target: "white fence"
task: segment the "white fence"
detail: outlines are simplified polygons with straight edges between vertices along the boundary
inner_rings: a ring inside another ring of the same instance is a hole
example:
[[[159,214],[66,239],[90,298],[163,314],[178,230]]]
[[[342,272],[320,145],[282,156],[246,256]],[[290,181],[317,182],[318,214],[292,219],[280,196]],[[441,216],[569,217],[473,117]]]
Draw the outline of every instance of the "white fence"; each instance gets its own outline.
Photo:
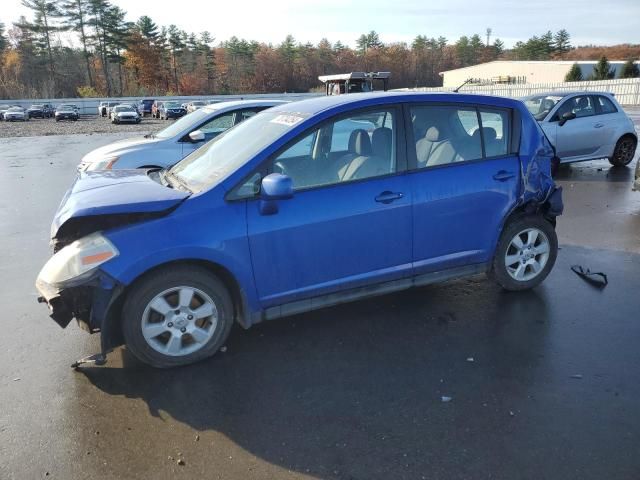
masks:
[[[597,81],[567,82],[539,84],[499,84],[478,86],[472,85],[465,85],[460,89],[460,93],[474,93],[517,98],[538,93],[543,93],[551,91],[601,91],[613,93],[620,104],[625,105],[640,105],[640,77],[631,79],[620,79]],[[406,91],[437,92],[449,92],[454,89],[441,87],[431,88],[424,88],[400,89]]]
[[[0,99],[0,104],[17,105],[27,108],[32,105],[47,103],[55,105],[66,104],[74,104],[78,106],[81,114],[86,114],[97,115],[97,107],[101,101],[114,101],[125,103],[137,103],[143,99],[155,99],[163,101],[176,101],[180,103],[186,103],[194,101],[207,101],[211,100],[220,101],[271,99],[291,100],[291,101],[320,95],[313,93],[286,93],[282,94],[250,94],[228,95],[191,96],[153,97],[155,96],[139,97],[122,97],[100,98],[66,98],[44,99],[27,99],[5,100]]]

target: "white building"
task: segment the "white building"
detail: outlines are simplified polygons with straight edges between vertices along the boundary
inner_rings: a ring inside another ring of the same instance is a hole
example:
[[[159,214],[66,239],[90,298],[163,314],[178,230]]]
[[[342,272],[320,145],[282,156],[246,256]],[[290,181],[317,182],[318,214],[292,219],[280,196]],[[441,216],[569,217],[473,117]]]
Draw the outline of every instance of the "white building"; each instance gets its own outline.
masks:
[[[444,87],[456,87],[471,78],[474,84],[517,83],[526,83],[530,84],[563,82],[567,73],[573,64],[577,63],[580,67],[585,80],[590,76],[597,61],[494,61],[482,64],[441,72]],[[625,61],[609,61],[611,69],[616,71],[616,77]]]

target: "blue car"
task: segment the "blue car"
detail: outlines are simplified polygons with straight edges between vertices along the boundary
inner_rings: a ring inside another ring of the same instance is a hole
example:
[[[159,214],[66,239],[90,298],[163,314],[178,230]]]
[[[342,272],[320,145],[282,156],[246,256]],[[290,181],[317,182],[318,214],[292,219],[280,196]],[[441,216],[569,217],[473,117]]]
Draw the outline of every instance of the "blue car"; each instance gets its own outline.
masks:
[[[550,173],[553,151],[534,118],[520,101],[494,97],[458,94],[373,93],[309,99],[271,108],[230,129],[167,170],[117,170],[80,173],[60,205],[51,229],[55,253],[39,274],[36,285],[54,320],[64,328],[74,317],[88,332],[101,334],[101,352],[91,359],[101,363],[112,348],[123,344],[142,361],[159,368],[183,365],[210,357],[223,345],[235,321],[246,329],[256,323],[367,297],[485,272],[507,290],[523,290],[537,286],[552,270],[558,250],[555,223],[562,210],[561,190],[555,186]]]

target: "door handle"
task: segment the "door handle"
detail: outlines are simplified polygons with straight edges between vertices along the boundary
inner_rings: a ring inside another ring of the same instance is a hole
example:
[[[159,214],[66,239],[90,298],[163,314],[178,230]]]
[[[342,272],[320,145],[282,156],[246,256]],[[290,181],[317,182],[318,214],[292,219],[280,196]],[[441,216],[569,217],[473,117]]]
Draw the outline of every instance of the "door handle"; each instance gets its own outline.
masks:
[[[515,177],[516,174],[514,172],[504,171],[506,170],[502,170],[493,175],[494,179],[498,181],[505,181]]]
[[[594,128],[600,128],[604,127],[604,124],[602,123],[596,123],[595,125],[594,123]]]
[[[375,201],[381,203],[388,204],[396,200],[403,198],[403,193],[399,192],[384,191],[375,197]]]

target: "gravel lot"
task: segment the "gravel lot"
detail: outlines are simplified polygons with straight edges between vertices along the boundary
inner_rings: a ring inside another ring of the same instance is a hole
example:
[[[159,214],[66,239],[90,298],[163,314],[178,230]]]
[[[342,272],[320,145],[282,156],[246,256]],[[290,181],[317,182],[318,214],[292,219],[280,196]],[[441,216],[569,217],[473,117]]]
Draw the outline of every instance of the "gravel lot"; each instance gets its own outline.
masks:
[[[140,124],[123,124],[117,125],[113,124],[105,117],[92,116],[88,115],[81,117],[79,121],[75,122],[71,121],[63,121],[57,122],[53,119],[40,119],[34,118],[27,122],[0,122],[0,138],[44,136],[59,135],[82,134],[123,133],[130,132],[154,132],[159,130],[169,124],[172,120],[167,121],[157,120],[150,117],[145,117]]]

